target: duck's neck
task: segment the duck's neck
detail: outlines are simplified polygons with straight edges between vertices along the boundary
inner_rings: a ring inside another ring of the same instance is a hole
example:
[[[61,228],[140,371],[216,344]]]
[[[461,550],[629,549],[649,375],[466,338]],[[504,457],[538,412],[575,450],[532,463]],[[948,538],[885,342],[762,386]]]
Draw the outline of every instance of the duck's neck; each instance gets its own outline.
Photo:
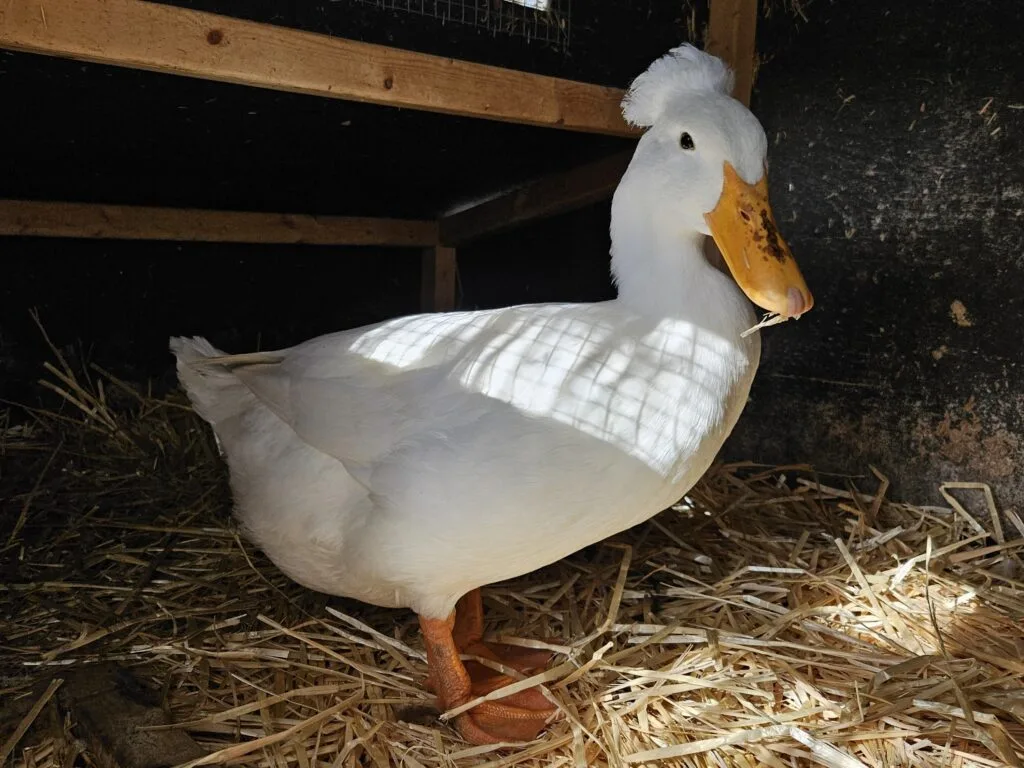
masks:
[[[612,271],[618,287],[618,302],[639,314],[700,320],[724,331],[734,324],[743,325],[753,317],[749,304],[734,282],[708,262],[704,254],[704,235],[698,232],[683,232],[673,228],[669,222],[657,222],[641,216],[615,216],[612,225]]]

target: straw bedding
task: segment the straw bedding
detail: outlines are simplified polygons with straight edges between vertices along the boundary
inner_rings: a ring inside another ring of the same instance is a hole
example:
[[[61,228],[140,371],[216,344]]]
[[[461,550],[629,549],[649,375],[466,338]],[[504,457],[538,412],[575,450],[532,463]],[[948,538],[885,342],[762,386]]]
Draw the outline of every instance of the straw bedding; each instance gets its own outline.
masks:
[[[92,369],[74,370],[59,357],[43,381],[57,404],[4,422],[0,484],[0,759],[22,768],[118,763],[82,733],[92,726],[63,692],[74,673],[114,662],[141,682],[160,714],[145,732],[187,734],[198,749],[186,763],[262,766],[696,766],[1020,766],[1024,758],[1024,525],[1012,510],[998,510],[985,486],[943,487],[947,505],[921,507],[889,500],[884,477],[819,478],[807,467],[716,466],[681,505],[628,532],[538,572],[484,590],[489,630],[507,641],[550,646],[555,658],[541,681],[565,716],[535,743],[513,748],[474,748],[462,742],[422,688],[426,673],[415,616],[315,594],[288,581],[235,531],[224,471],[208,431],[178,395],[156,398]]]

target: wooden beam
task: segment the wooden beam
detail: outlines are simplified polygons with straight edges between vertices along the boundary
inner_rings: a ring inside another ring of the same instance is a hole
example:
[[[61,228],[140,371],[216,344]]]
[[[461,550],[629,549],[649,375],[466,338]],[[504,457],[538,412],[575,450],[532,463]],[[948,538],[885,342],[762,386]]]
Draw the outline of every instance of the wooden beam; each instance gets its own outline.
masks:
[[[753,86],[756,51],[756,31],[758,15],[758,0],[710,0],[710,15],[705,50],[721,58],[735,71],[735,82],[733,96],[745,105],[749,106]]]
[[[424,250],[422,260],[421,305],[424,312],[436,311],[441,312],[453,310],[456,302],[457,274],[455,248],[437,245]]]
[[[12,200],[0,200],[0,235],[109,239],[369,246],[420,247],[437,243],[437,224],[431,221],[354,217],[345,217],[93,204]]]
[[[441,242],[448,245],[461,245],[484,235],[496,233],[527,222],[544,218],[580,208],[607,199],[612,195],[632,157],[631,151],[618,153],[564,172],[543,177],[501,196],[441,219],[439,223],[439,234]]]
[[[140,0],[3,0],[0,4],[0,47],[73,59],[306,94],[510,122],[611,135],[632,135],[636,132],[623,121],[619,107],[623,92],[619,89],[527,73],[343,39]]]

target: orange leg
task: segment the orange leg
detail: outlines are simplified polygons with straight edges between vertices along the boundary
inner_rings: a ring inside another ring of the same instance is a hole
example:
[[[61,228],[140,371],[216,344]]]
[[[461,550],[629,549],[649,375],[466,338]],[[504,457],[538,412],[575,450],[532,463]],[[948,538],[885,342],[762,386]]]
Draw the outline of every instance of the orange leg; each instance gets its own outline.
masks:
[[[549,663],[553,654],[547,651],[489,642],[483,640],[483,610],[481,590],[475,589],[463,597],[457,604],[453,634],[456,646],[461,653],[475,656],[497,662],[527,676],[537,673]],[[471,661],[466,663],[482,670],[480,677],[491,677],[497,675],[505,681],[499,685],[492,685],[488,691],[512,681],[507,677],[501,676],[496,671]],[[487,690],[477,690],[479,676],[471,671],[475,695],[483,695]]]
[[[464,630],[469,623],[474,629],[476,621],[463,621],[460,627],[453,615],[446,620],[420,618],[430,672],[427,686],[436,692],[442,709],[449,710],[512,681],[508,678],[478,663],[464,664],[459,656],[460,651],[453,633],[456,629]],[[534,739],[546,726],[549,718],[558,710],[534,687],[493,702],[485,702],[458,716],[455,721],[463,738],[474,744],[487,744],[505,741],[528,741]],[[485,658],[491,655],[490,645],[471,638],[474,655],[477,650],[487,650]],[[460,631],[461,639],[466,639],[465,634]]]

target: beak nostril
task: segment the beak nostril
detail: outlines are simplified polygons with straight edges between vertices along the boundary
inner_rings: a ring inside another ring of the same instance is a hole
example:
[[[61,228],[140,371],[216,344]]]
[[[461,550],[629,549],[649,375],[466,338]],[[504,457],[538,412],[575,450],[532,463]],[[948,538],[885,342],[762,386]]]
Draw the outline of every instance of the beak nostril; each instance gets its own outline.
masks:
[[[740,210],[740,215],[741,217],[744,221],[749,223],[751,221],[751,217],[749,213],[744,210]]]

